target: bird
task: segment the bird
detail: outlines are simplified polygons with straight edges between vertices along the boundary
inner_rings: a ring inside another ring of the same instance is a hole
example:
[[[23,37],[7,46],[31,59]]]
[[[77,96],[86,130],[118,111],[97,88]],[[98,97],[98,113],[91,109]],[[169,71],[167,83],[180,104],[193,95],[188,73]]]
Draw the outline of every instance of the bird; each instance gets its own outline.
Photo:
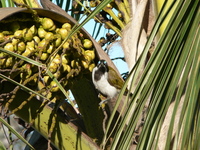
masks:
[[[107,98],[107,100],[110,99],[114,98],[119,92],[122,87],[123,87],[124,81],[117,73],[112,67],[108,66],[107,62],[105,60],[101,59],[97,64],[96,68],[95,66],[92,72],[92,80],[95,87],[103,96]]]

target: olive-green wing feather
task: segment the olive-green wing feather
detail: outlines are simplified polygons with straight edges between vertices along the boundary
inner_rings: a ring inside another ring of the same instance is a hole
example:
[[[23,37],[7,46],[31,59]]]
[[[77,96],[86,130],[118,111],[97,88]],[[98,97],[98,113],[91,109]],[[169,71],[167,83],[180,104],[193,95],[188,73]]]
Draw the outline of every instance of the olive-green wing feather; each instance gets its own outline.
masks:
[[[114,86],[118,89],[121,89],[124,83],[123,79],[119,77],[117,73],[113,68],[109,67],[108,80],[109,83]]]

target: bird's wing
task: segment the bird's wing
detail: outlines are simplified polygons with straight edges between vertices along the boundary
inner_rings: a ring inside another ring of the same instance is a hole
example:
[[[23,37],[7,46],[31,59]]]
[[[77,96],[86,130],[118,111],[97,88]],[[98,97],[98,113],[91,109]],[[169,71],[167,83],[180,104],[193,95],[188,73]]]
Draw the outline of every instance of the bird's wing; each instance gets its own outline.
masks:
[[[124,83],[123,79],[116,75],[119,75],[117,73],[113,68],[109,67],[108,80],[108,81],[111,85],[116,87],[117,89],[121,89]]]

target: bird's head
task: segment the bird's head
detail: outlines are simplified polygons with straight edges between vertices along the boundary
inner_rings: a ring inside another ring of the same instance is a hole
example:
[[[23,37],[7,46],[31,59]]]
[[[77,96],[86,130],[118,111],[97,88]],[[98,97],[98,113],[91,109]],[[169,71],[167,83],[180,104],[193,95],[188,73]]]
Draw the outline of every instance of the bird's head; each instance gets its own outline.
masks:
[[[121,89],[121,86],[122,88],[124,82],[119,76],[115,70],[109,66],[108,65],[106,61],[102,59],[102,60],[99,61],[97,65],[93,70],[93,80],[94,82],[99,81],[102,77],[106,79],[110,85],[117,87],[117,89]]]
[[[100,60],[97,65],[98,66],[96,66],[98,70],[102,72],[104,75],[104,73],[109,71],[108,65],[106,61],[104,60]]]

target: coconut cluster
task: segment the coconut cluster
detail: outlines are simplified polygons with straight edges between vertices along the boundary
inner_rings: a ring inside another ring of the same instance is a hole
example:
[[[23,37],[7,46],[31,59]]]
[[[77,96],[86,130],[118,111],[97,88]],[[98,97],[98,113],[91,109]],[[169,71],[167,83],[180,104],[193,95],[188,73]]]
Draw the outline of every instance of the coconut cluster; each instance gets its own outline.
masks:
[[[41,63],[45,64],[51,73],[61,82],[63,86],[67,85],[70,79],[81,75],[87,72],[91,72],[95,65],[93,61],[95,57],[94,47],[92,41],[84,36],[81,32],[78,32],[72,36],[67,40],[64,39],[68,36],[72,29],[72,25],[67,22],[63,24],[56,22],[49,18],[45,17],[40,17],[38,21],[30,20],[23,21],[15,19],[14,21],[10,21],[9,19],[5,19],[0,22],[0,47],[8,51],[12,51],[13,52],[32,59]],[[4,52],[0,52],[0,73],[5,74],[12,78],[18,78],[19,82],[23,83],[27,79],[32,77],[34,73],[39,72],[39,74],[36,78],[31,80],[31,85],[34,80],[36,84],[39,79],[45,84],[50,86],[51,92],[55,92],[59,90],[55,82],[50,79],[45,70],[43,70],[32,64],[22,60],[14,56],[8,54]]]

